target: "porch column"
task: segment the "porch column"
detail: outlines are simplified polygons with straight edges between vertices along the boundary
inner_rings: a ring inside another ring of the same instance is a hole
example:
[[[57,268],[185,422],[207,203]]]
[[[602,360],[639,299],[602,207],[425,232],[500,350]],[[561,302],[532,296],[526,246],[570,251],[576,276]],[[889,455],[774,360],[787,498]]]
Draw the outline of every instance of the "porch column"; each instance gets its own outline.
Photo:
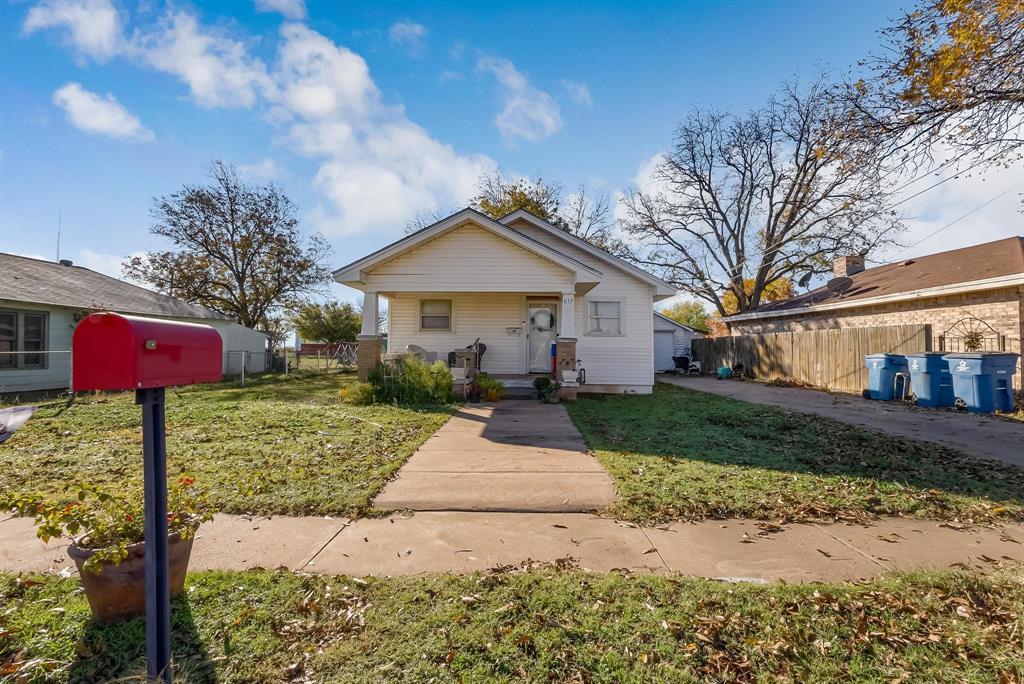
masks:
[[[361,335],[378,335],[377,324],[379,315],[378,298],[377,292],[373,291],[364,292],[362,319]]]
[[[560,396],[564,399],[575,399],[577,382],[564,379],[563,371],[576,371],[576,346],[577,342],[575,327],[575,294],[571,292],[563,292],[561,299],[561,327],[556,346],[556,380],[563,383],[563,387],[560,391]]]
[[[561,324],[560,337],[576,339],[575,322],[575,296],[573,292],[564,292],[561,296]]]
[[[377,330],[378,314],[378,294],[374,291],[365,291],[364,296],[361,331],[357,338],[357,376],[360,381],[366,381],[369,375],[381,360],[381,340]]]

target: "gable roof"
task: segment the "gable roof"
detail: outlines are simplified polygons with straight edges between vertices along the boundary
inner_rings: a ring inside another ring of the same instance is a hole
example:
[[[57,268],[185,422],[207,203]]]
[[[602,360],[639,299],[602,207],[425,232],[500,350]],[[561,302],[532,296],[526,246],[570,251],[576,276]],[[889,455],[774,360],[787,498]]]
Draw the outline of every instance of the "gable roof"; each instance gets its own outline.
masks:
[[[904,260],[867,269],[851,276],[852,286],[840,295],[824,286],[802,295],[764,305],[754,310],[728,317],[728,322],[798,314],[810,311],[851,308],[892,301],[897,301],[1018,285],[1024,285],[1024,237],[1016,236],[996,241]]]
[[[698,329],[681,323],[664,315],[657,311],[654,311],[654,316],[658,319],[666,323],[668,323],[680,329],[687,330],[694,333],[702,334],[706,334],[707,331]]]
[[[0,299],[40,305],[49,305],[73,308],[108,310],[131,314],[144,314],[190,318],[231,320],[229,316],[133,285],[80,266],[68,265],[0,252]]]
[[[334,279],[338,282],[352,285],[362,283],[367,270],[396,257],[469,222],[479,226],[517,245],[574,273],[580,282],[596,282],[602,272],[567,254],[494,220],[471,208],[467,208],[415,232],[333,272]]]
[[[550,235],[575,246],[600,260],[645,282],[655,288],[656,295],[669,296],[676,294],[676,288],[669,283],[604,250],[597,247],[565,230],[558,227],[524,209],[520,209],[497,219],[504,224],[510,224],[517,220],[524,220],[545,231]]]

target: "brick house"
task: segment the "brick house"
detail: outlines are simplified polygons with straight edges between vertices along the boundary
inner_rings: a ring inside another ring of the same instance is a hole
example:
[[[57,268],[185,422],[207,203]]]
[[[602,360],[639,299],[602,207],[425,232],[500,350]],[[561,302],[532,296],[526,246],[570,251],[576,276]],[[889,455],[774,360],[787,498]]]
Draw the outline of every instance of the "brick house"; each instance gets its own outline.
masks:
[[[922,324],[930,326],[930,349],[937,351],[963,351],[965,335],[974,331],[982,340],[983,349],[989,351],[1003,350],[1020,352],[1024,329],[1024,237],[1018,236],[978,245],[914,258],[866,269],[863,256],[842,257],[833,263],[834,278],[850,278],[843,291],[822,287],[798,296],[764,305],[754,310],[725,318],[732,336],[817,329],[882,326],[902,324]],[[1019,365],[1015,385],[1022,387]]]

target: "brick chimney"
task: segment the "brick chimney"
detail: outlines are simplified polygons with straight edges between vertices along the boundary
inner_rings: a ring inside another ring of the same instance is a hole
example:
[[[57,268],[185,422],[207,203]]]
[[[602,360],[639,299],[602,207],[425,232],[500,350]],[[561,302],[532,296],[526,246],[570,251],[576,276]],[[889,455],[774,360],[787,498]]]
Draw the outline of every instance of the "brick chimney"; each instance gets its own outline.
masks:
[[[848,277],[865,270],[865,260],[864,256],[858,255],[849,255],[837,258],[833,262],[833,273],[834,277]]]

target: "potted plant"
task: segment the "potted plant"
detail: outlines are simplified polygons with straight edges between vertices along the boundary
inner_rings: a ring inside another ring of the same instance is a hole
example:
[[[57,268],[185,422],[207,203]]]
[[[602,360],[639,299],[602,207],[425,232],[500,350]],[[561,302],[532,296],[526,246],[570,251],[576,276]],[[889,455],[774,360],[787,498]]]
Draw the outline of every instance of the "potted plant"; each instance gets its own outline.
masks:
[[[499,380],[492,378],[485,372],[479,372],[476,376],[475,381],[486,401],[491,402],[499,401],[503,397],[504,391],[504,385]]]
[[[543,402],[550,404],[556,404],[560,402],[559,391],[561,388],[561,383],[556,381],[549,384],[545,389],[543,397]]]
[[[10,510],[35,519],[38,537],[45,542],[60,537],[69,539],[68,555],[75,561],[91,609],[95,617],[104,622],[124,620],[145,613],[144,522],[142,494],[111,493],[91,484],[81,484],[76,487],[70,500],[50,501],[31,496],[0,500],[0,510]],[[182,592],[194,537],[200,524],[212,518],[212,510],[207,500],[195,491],[195,478],[183,476],[168,485],[168,551],[171,597],[177,596]]]
[[[547,376],[538,376],[533,380],[532,384],[537,391],[538,395],[538,399],[544,399],[548,387],[552,384],[552,380]]]

